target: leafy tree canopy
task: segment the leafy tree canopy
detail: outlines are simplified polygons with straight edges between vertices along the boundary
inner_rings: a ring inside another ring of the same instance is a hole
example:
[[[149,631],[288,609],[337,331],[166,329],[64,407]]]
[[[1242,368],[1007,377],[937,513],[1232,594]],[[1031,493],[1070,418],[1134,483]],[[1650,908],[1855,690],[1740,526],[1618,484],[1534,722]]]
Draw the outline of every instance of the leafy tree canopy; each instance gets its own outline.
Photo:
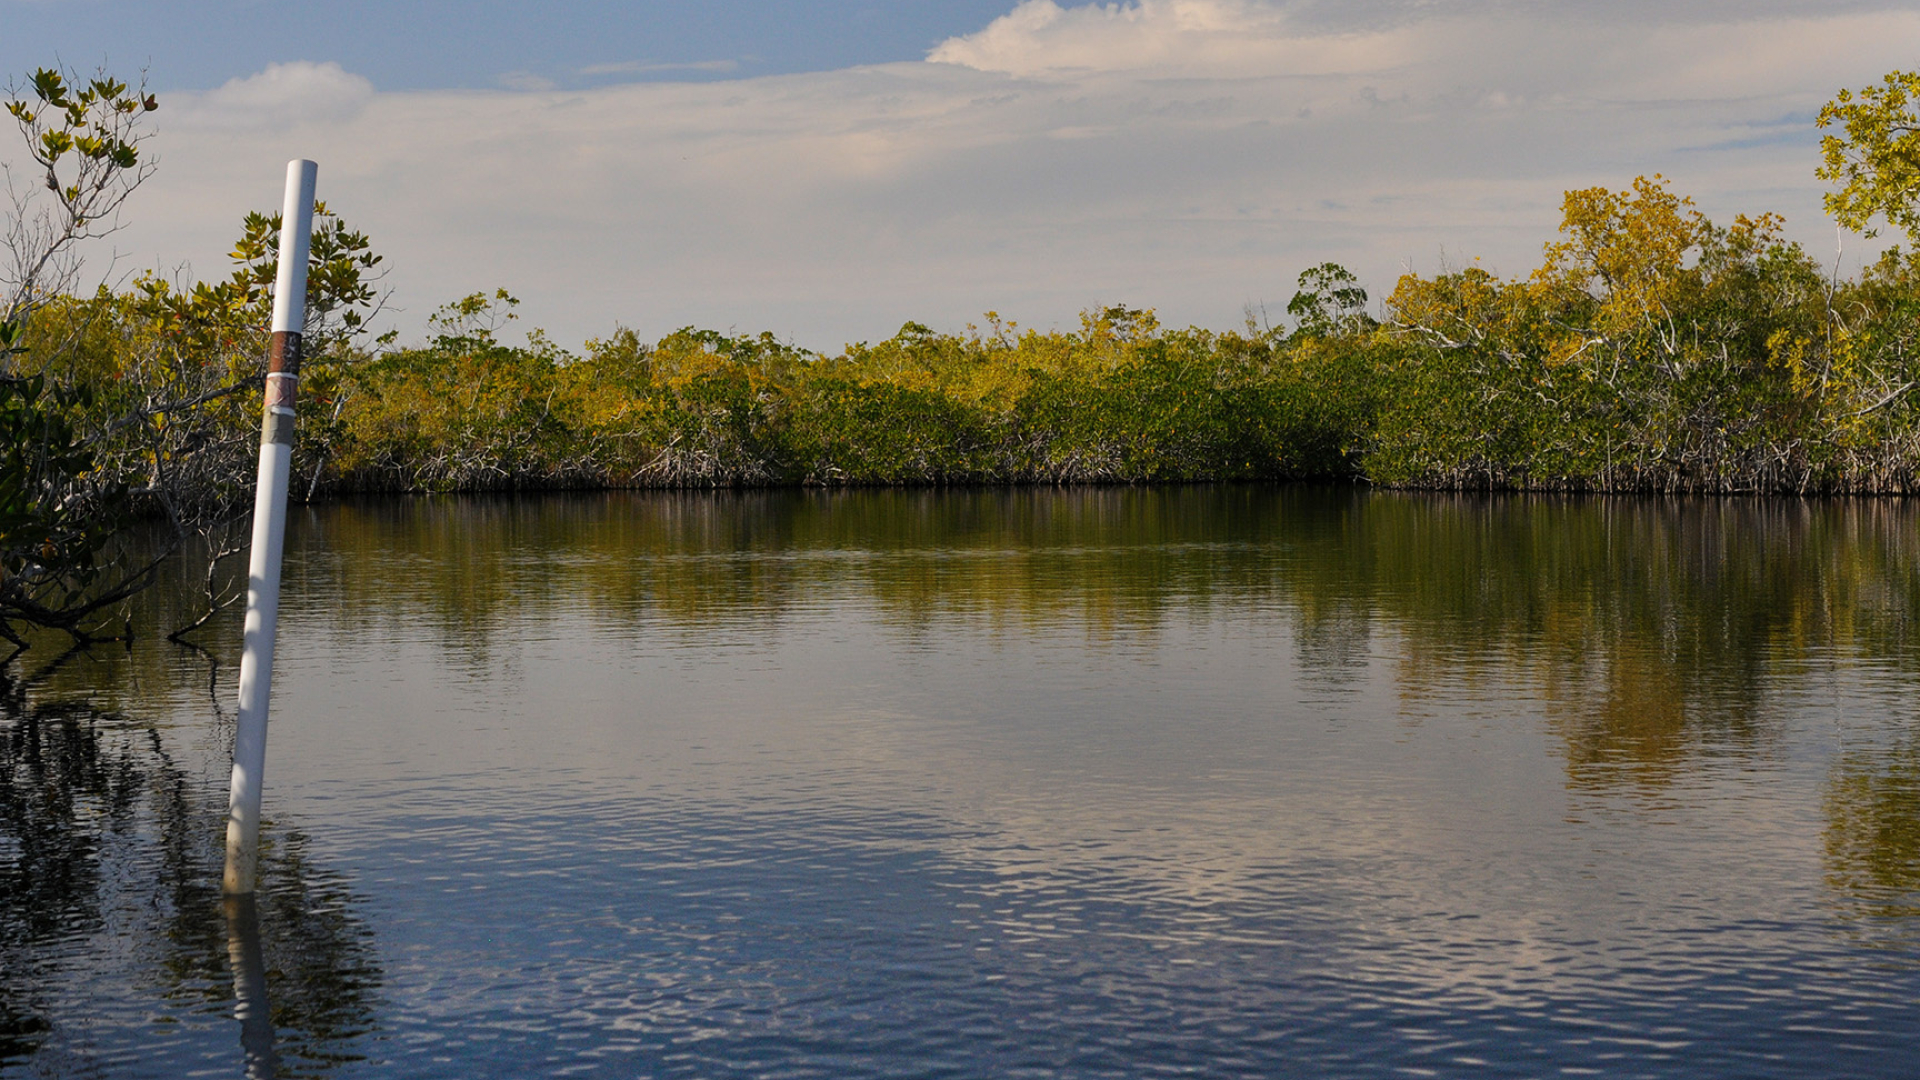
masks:
[[[1821,144],[1823,162],[1816,175],[1841,187],[1825,197],[1825,207],[1839,223],[1873,238],[1879,231],[1869,225],[1877,216],[1913,237],[1920,225],[1920,117],[1915,114],[1916,99],[1920,97],[1920,72],[1889,72],[1879,84],[1856,91],[1843,90],[1820,111],[1816,124],[1823,129],[1838,128],[1841,133],[1825,135]]]

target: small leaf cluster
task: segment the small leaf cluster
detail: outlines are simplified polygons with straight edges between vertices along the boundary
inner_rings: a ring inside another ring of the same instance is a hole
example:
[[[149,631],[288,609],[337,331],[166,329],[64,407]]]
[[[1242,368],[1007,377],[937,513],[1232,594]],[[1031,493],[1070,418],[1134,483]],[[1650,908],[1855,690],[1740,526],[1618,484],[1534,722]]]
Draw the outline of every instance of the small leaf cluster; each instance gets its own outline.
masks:
[[[130,90],[126,83],[103,75],[76,87],[69,86],[69,77],[57,69],[36,69],[27,81],[34,100],[10,100],[6,107],[23,131],[30,154],[45,173],[45,185],[71,205],[83,201],[82,179],[63,179],[60,166],[69,155],[123,170],[134,170],[140,159],[138,140],[129,136],[126,118],[159,108],[155,96]]]
[[[105,76],[71,89],[64,74],[51,67],[39,67],[29,81],[36,103],[13,99],[6,107],[29,136],[27,145],[57,191],[61,190],[54,170],[69,153],[94,161],[109,161],[121,169],[132,169],[140,159],[140,147],[124,136],[114,118],[158,109],[159,103],[153,95],[129,91],[127,84]],[[69,200],[79,199],[79,188],[66,188]]]

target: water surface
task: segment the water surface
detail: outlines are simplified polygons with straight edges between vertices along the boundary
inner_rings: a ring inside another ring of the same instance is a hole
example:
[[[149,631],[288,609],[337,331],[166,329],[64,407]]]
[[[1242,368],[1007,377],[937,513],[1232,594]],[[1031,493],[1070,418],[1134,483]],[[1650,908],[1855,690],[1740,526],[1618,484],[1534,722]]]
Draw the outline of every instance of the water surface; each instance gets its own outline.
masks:
[[[209,625],[201,654],[158,641],[15,669],[0,761],[0,1075],[579,1076],[1903,1076],[1920,1057],[1920,513],[1906,503],[1427,496],[1251,486],[1150,489],[701,494],[350,503],[301,511],[290,535],[267,780],[268,850],[258,911],[224,911],[216,887],[238,613]],[[186,572],[141,614],[151,624],[184,621],[200,585]]]

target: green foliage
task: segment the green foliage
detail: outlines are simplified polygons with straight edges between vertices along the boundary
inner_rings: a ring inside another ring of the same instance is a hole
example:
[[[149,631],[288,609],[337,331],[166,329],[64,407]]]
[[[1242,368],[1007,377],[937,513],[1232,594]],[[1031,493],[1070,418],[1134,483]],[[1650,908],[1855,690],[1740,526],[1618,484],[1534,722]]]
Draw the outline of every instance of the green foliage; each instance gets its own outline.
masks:
[[[91,175],[111,176],[115,171],[133,169],[139,162],[138,139],[130,136],[124,118],[159,108],[154,96],[130,91],[126,83],[103,76],[74,89],[68,85],[70,76],[56,69],[37,69],[28,81],[36,101],[10,100],[6,107],[21,128],[31,156],[45,174],[45,184],[69,204],[84,204],[86,179]],[[63,174],[62,165],[77,160],[111,167],[92,175],[82,164],[74,176]]]
[[[75,421],[92,404],[88,391],[36,376],[0,378],[0,635],[19,645],[13,623],[24,622],[67,629],[81,636],[94,613],[128,595],[140,580],[113,573],[102,556],[134,519],[124,482],[100,474]],[[0,323],[0,349],[15,352],[20,335],[15,324]]]
[[[90,448],[108,473],[126,479],[150,509],[187,532],[211,527],[248,506],[259,435],[261,388],[268,343],[277,223],[266,215],[248,214],[233,255],[237,267],[226,280],[180,285],[146,273],[123,292],[99,291],[90,297],[61,296],[44,302],[23,324],[23,339],[33,347],[16,368],[89,390],[91,403],[80,420]],[[309,273],[306,362],[303,367],[300,404],[303,433],[295,466],[311,477],[337,433],[345,368],[361,360],[366,316],[378,302],[374,287],[380,261],[364,238],[318,204]]]
[[[1077,332],[1020,330],[990,311],[987,333],[943,334],[909,321],[894,337],[825,357],[759,337],[683,329],[651,345],[623,330],[574,359],[539,343],[512,350],[488,332],[443,334],[425,349],[361,368],[332,485],[344,489],[661,485],[1167,482],[1300,478],[1345,479],[1412,487],[1697,491],[1910,490],[1920,438],[1906,395],[1919,381],[1920,297],[1914,265],[1894,254],[1856,283],[1827,282],[1807,254],[1779,238],[1780,219],[1767,214],[1715,225],[1657,176],[1623,189],[1568,192],[1562,231],[1532,275],[1507,282],[1477,268],[1399,281],[1379,325],[1366,312],[1366,294],[1350,271],[1327,263],[1301,274],[1292,334],[1165,330],[1151,310],[1109,305],[1083,312]],[[447,309],[462,320],[483,317],[491,302],[479,294]],[[436,395],[415,389],[421,372],[437,371],[446,389]]]
[[[1544,265],[1527,279],[1503,282],[1476,268],[1427,279],[1405,276],[1388,302],[1389,318],[1414,351],[1385,371],[1392,387],[1362,467],[1380,483],[1419,486],[1721,491],[1905,489],[1914,469],[1910,452],[1883,442],[1863,443],[1863,419],[1899,399],[1884,400],[1905,360],[1884,346],[1865,347],[1858,330],[1877,324],[1894,290],[1831,289],[1805,251],[1779,240],[1777,216],[1738,217],[1728,228],[1712,224],[1656,177],[1619,192],[1596,189],[1568,193],[1561,240],[1546,246]],[[1852,325],[1836,313],[1849,310],[1864,316]]]
[[[332,452],[335,467],[359,474],[362,485],[381,489],[420,490],[481,489],[518,486],[540,471],[565,428],[552,407],[560,386],[554,357],[531,350],[506,347],[494,338],[516,301],[502,292],[492,299],[478,293],[443,307],[432,319],[440,333],[429,346],[393,351],[343,372],[341,394],[346,406],[338,415]]]
[[[1297,279],[1299,290],[1288,304],[1287,313],[1296,320],[1296,333],[1303,336],[1322,337],[1362,332],[1372,328],[1374,321],[1365,313],[1369,295],[1359,286],[1357,277],[1344,267],[1329,261],[1302,272]]]
[[[624,328],[572,355],[533,330],[522,345],[506,340],[519,302],[504,290],[466,295],[436,312],[427,341],[404,349],[365,340],[383,263],[367,237],[316,206],[297,467],[308,491],[797,484],[1124,483],[1317,478],[1417,487],[1648,491],[1910,491],[1920,488],[1920,261],[1896,248],[1852,282],[1827,278],[1768,213],[1716,225],[1659,176],[1566,193],[1561,230],[1531,274],[1506,281],[1476,267],[1399,279],[1376,321],[1358,277],[1333,262],[1300,273],[1287,332],[1165,328],[1153,309],[1107,304],[1085,311],[1076,330],[1027,329],[994,313],[957,335],[909,321],[892,338],[821,355],[774,338],[683,328],[651,343]],[[110,484],[177,523],[207,523],[243,504],[258,428],[257,397],[280,222],[260,213],[245,218],[228,279],[182,286],[147,275],[122,292],[48,291],[49,277],[15,272],[4,369],[14,457],[7,459],[9,549],[24,553],[52,537],[47,516],[82,491],[107,522]],[[133,122],[152,101],[108,78],[75,90],[66,76],[42,71],[12,110],[44,168],[107,182],[103,203],[63,180],[39,234],[51,261],[147,168]],[[1881,86],[1842,95],[1823,113],[1825,176],[1846,185],[1829,204],[1856,228],[1876,214],[1905,229],[1915,221],[1914,76],[1896,72]],[[52,544],[69,581],[85,576],[79,546]],[[76,532],[81,548],[107,534]]]
[[[150,135],[142,126],[144,116],[159,107],[155,97],[103,73],[85,82],[60,69],[37,69],[24,89],[10,86],[6,109],[15,121],[39,180],[16,198],[5,226],[4,247],[11,265],[0,266],[0,321],[16,322],[36,307],[72,288],[79,264],[72,254],[76,244],[114,231],[121,206],[151,171],[152,163],[141,154],[141,143]]]
[[[488,332],[444,332],[425,348],[402,350],[356,368],[330,479],[340,489],[458,489],[609,485],[873,484],[1145,481],[1347,475],[1363,412],[1355,395],[1361,351],[1346,338],[1319,340],[1311,364],[1280,359],[1271,343],[1198,330],[1163,332],[1151,311],[1115,306],[1087,312],[1078,333],[1021,333],[991,314],[992,336],[940,334],[911,322],[892,338],[825,358],[768,336],[733,336],[688,327],[649,346],[628,330],[589,344],[584,358],[553,351],[536,333],[526,348],[509,348]],[[442,311],[454,321],[483,317],[488,298],[477,294]],[[1312,380],[1316,370],[1338,386],[1335,396]]]
[[[894,484],[973,482],[994,475],[992,416],[932,389],[890,382],[826,377],[811,381],[793,403],[788,429],[788,460],[792,475],[804,482]]]
[[[513,312],[520,302],[502,287],[491,296],[483,292],[477,292],[442,306],[429,319],[429,323],[436,331],[436,344],[442,347],[458,347],[467,343],[490,347],[494,345],[498,331],[519,317]]]
[[[1841,224],[1873,238],[1878,233],[1869,223],[1878,216],[1913,237],[1920,222],[1920,117],[1914,112],[1920,95],[1920,73],[1897,71],[1887,74],[1880,84],[1853,91],[1844,89],[1820,111],[1816,123],[1822,130],[1838,126],[1844,134],[1827,134],[1821,140],[1822,164],[1816,175],[1842,188],[1825,196],[1826,208]]]
[[[1333,263],[1300,274],[1290,334],[1163,328],[1153,310],[1117,305],[1089,309],[1073,332],[1024,329],[989,311],[985,329],[949,335],[909,321],[891,338],[823,356],[774,338],[685,328],[650,343],[623,329],[574,356],[533,331],[522,345],[506,340],[519,303],[504,290],[461,297],[434,314],[426,343],[368,355],[355,343],[357,323],[337,321],[333,360],[315,365],[302,404],[301,470],[310,491],[437,491],[629,486],[1125,483],[1317,478],[1417,487],[1697,491],[1908,490],[1914,486],[1920,431],[1907,394],[1920,380],[1920,272],[1896,251],[1855,282],[1830,282],[1767,214],[1716,225],[1657,178],[1567,193],[1561,233],[1530,276],[1505,281],[1477,268],[1400,279],[1376,323],[1357,277]],[[232,280],[183,292],[147,279],[129,293],[55,303],[33,321],[37,333],[70,315],[64,372],[101,389],[97,414],[139,418],[100,443],[100,461],[147,491],[179,490],[183,474],[216,501],[243,489],[255,422],[251,398],[214,396],[255,376],[270,218],[247,221]],[[338,242],[315,255],[343,269],[322,303],[360,311],[378,262],[359,233],[329,225]]]
[[[0,353],[0,632],[17,644],[16,623],[61,629],[81,641],[93,639],[115,606],[150,581],[159,558],[188,536],[221,533],[250,500],[279,221],[249,214],[233,254],[238,268],[225,282],[180,285],[146,274],[120,293],[103,286],[89,297],[76,292],[78,243],[114,230],[121,205],[153,168],[139,146],[147,136],[140,119],[158,107],[154,98],[105,75],[83,83],[62,72],[43,68],[8,105],[42,181],[12,207],[3,241],[12,263],[0,267],[4,346]],[[309,273],[305,413],[320,413],[296,463],[318,471],[338,416],[337,369],[355,357],[375,295],[378,263],[365,238],[319,206]],[[155,517],[164,523],[139,555],[131,538]]]
[[[350,228],[321,201],[315,200],[310,238],[303,335],[309,356],[356,336],[364,329],[366,316],[378,306],[377,284],[383,257],[373,253],[367,235]],[[241,236],[229,256],[238,266],[224,287],[235,305],[259,316],[253,321],[264,323],[271,312],[271,291],[277,273],[282,214],[247,213]]]

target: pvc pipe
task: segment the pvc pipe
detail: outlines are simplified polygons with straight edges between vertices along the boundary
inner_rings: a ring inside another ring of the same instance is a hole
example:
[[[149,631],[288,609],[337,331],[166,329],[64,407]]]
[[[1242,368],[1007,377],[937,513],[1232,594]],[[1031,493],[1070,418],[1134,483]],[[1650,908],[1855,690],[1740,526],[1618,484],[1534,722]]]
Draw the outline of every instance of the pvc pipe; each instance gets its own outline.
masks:
[[[307,271],[317,164],[306,159],[288,163],[275,293],[250,559],[243,653],[239,675],[239,703],[230,791],[223,893],[231,897],[254,893],[268,715],[278,610],[288,484],[294,434],[296,390],[301,359]]]

